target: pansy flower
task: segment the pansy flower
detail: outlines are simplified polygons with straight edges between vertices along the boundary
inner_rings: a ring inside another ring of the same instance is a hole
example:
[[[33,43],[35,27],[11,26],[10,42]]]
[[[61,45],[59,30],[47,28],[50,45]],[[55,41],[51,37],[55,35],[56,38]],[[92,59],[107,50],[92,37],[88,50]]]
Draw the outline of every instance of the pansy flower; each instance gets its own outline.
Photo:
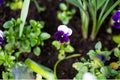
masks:
[[[120,10],[115,11],[117,12],[112,16],[112,18],[114,21],[113,26],[119,29],[120,29]]]
[[[72,34],[72,30],[65,25],[62,25],[58,26],[58,30],[55,34],[54,37],[55,35],[55,39],[61,43],[68,42],[69,40],[69,36]]]
[[[0,29],[0,45],[3,45],[4,43],[3,33]]]
[[[0,0],[0,4],[3,4],[4,0]]]
[[[107,60],[105,55],[101,54],[97,54],[96,57],[97,58],[104,62]]]

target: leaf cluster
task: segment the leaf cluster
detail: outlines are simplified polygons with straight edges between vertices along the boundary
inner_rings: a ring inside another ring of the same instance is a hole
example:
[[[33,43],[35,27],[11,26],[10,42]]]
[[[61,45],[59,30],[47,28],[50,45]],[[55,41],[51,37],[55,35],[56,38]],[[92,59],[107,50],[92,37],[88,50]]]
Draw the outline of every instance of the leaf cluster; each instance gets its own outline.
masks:
[[[96,76],[98,80],[106,80],[110,78],[115,79],[116,79],[116,80],[120,78],[120,71],[118,67],[120,66],[120,62],[119,64],[120,60],[119,58],[120,54],[120,49],[117,48],[119,47],[117,47],[111,51],[107,50],[102,51],[101,48],[102,50],[102,46],[101,42],[97,42],[99,43],[96,43],[95,48],[95,50],[91,50],[86,54],[90,57],[89,58],[88,60],[84,58],[82,58],[80,62],[75,62],[73,65],[73,66],[78,72],[74,78],[74,80],[82,79],[82,77],[85,72],[89,72]],[[111,57],[110,57],[112,54],[112,52],[115,56],[117,60],[118,57],[118,61],[114,62],[118,65],[116,65],[117,67],[117,69],[114,68],[113,65],[111,67]],[[107,64],[95,56],[98,54],[101,54],[105,56],[107,60],[106,62],[110,62],[110,64]]]
[[[19,25],[22,23],[20,19],[14,20],[16,19],[12,19],[4,23],[3,27],[7,30],[4,31],[4,35],[6,39],[7,44],[5,45],[7,46],[9,50],[16,50],[21,53],[25,53],[26,52],[28,53],[32,51],[33,49],[33,51],[35,54],[35,55],[39,56],[41,51],[39,47],[39,46],[43,46],[44,44],[44,40],[48,40],[46,39],[50,38],[50,34],[47,33],[42,31],[41,29],[44,27],[44,23],[45,22],[41,21],[30,20],[29,25],[26,25],[24,28],[23,34],[22,37],[19,37]]]
[[[63,24],[67,25],[75,13],[76,12],[75,9],[73,9],[69,10],[67,5],[64,3],[60,3],[59,8],[61,9],[57,12],[57,16],[58,20],[60,20]]]

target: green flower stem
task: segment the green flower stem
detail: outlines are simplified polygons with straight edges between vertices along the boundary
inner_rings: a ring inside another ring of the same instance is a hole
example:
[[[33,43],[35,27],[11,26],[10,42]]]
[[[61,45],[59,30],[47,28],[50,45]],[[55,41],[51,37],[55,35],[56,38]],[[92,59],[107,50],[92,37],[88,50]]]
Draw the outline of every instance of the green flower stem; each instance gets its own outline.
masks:
[[[57,75],[57,70],[56,72],[58,64],[63,60],[59,60],[55,63],[54,68],[54,74],[58,80]]]
[[[59,60],[55,63],[54,68],[54,74],[57,78],[57,70],[56,72],[58,64],[62,61],[68,59],[75,57],[77,57],[81,55],[79,54],[74,54],[69,56],[68,56],[61,60]]]
[[[39,13],[42,11],[45,11],[46,8],[44,7],[40,7],[37,1],[38,0],[32,0],[34,3]]]

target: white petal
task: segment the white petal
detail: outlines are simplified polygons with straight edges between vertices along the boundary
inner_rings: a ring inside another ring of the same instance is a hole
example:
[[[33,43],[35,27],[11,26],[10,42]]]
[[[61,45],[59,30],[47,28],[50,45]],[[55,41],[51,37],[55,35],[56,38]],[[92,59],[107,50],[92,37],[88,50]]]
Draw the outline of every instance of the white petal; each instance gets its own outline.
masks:
[[[72,33],[72,32],[71,28],[68,28],[68,35],[69,37]]]
[[[65,25],[61,25],[59,26],[58,27],[58,31],[62,30],[60,31],[63,31],[66,35],[67,33],[69,37],[72,33],[72,32],[71,28],[69,28]]]
[[[3,37],[3,31],[0,30],[0,33]]]
[[[59,25],[58,27],[58,31],[60,31],[60,30],[64,32],[65,34],[68,33],[68,27],[65,25]]]
[[[92,74],[87,72],[83,75],[82,80],[97,80],[96,76],[95,76]]]
[[[3,33],[0,29],[0,37],[4,38],[3,37]]]

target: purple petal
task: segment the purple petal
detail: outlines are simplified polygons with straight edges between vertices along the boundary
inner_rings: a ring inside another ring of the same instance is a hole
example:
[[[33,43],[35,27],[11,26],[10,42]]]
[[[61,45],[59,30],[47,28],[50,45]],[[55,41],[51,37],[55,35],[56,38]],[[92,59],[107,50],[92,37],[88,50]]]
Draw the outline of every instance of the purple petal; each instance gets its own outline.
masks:
[[[96,57],[97,58],[104,62],[106,61],[106,57],[105,56],[101,54],[97,54]]]
[[[2,39],[0,39],[0,45],[4,46],[2,45],[4,45],[4,40]]]
[[[60,42],[63,43],[64,42],[68,42],[69,41],[68,34],[64,34],[64,32],[62,31],[57,31],[54,36],[55,36],[55,39]]]
[[[112,17],[113,20],[116,21],[120,20],[120,10],[117,10],[116,12]]]
[[[1,30],[0,37],[0,45],[4,45],[4,40],[2,31]]]
[[[4,0],[0,0],[0,4],[3,4]]]
[[[120,29],[120,23],[116,22],[114,22],[113,25],[115,28]]]

